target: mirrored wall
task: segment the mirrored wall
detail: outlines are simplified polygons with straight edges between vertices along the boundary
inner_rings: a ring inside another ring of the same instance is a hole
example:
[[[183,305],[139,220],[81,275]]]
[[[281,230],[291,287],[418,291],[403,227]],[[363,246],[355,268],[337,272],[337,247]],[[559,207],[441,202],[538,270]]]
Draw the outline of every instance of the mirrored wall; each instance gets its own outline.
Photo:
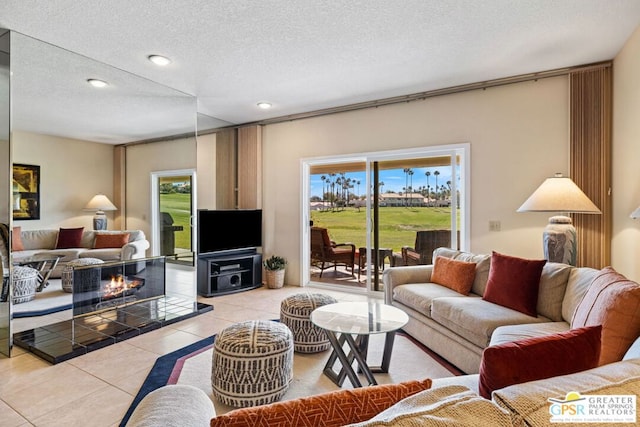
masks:
[[[19,33],[5,32],[0,39],[0,222],[28,230],[83,226],[91,230],[91,214],[82,210],[92,195],[101,193],[111,195],[119,210],[109,214],[110,229],[141,229],[150,237],[150,186],[149,171],[184,168],[184,163],[196,168],[196,139],[197,104],[195,97]],[[41,176],[39,207],[39,218],[12,218],[11,187],[13,164],[38,165]],[[155,158],[122,155],[122,146],[143,146],[155,141],[174,140],[179,136],[182,141],[180,155],[171,154],[170,148],[164,156],[161,141],[158,145],[159,156]],[[7,302],[0,303],[0,330],[2,340],[0,352],[10,354],[12,329],[16,333],[16,321],[26,322],[15,317],[17,305],[12,306],[9,297]],[[98,79],[107,83],[107,87],[95,88],[89,84],[88,79]],[[33,321],[38,326],[46,325],[46,320],[39,318]],[[9,92],[11,92],[11,117],[9,121]]]
[[[10,31],[0,29],[0,223],[10,225],[10,195],[11,159],[9,129],[10,99]],[[10,325],[11,307],[8,295],[9,280],[9,267],[8,252],[0,248],[0,253],[2,257],[0,264],[3,280],[2,285],[2,297],[0,301],[0,354],[9,356],[11,345],[11,330]],[[5,244],[1,241],[0,246]]]

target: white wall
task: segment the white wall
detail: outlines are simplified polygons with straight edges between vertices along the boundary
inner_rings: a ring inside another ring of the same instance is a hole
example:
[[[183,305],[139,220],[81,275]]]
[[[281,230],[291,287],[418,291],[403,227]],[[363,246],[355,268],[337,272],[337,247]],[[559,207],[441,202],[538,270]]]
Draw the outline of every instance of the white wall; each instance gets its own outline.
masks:
[[[127,214],[125,221],[127,229],[142,229],[153,247],[151,228],[151,173],[154,172],[196,168],[196,145],[194,137],[175,140],[129,146],[126,152],[126,192]]]
[[[549,215],[542,213],[515,213],[517,209],[545,178],[557,172],[568,173],[569,129],[568,106],[568,81],[565,76],[432,98],[427,100],[313,118],[265,126],[263,136],[264,217],[265,253],[276,253],[289,259],[286,282],[298,285],[300,273],[300,161],[304,158],[469,142],[471,146],[471,251],[488,253],[493,250],[524,257],[542,258],[541,234]],[[488,232],[489,220],[500,220],[502,232]]]
[[[633,220],[629,218],[630,213],[640,205],[640,133],[640,47],[640,26],[628,41],[614,60],[613,123],[613,162],[612,191],[613,217],[612,266],[632,280],[640,281],[640,220]]]
[[[14,131],[12,135],[13,163],[21,163],[40,166],[40,220],[22,220],[14,221],[14,226],[20,226],[24,229],[36,229],[83,226],[87,229],[93,229],[92,220],[94,213],[81,210],[95,194],[102,193],[106,195],[112,200],[113,178],[113,146],[104,144],[19,131]],[[110,229],[113,222],[113,213],[106,212]]]

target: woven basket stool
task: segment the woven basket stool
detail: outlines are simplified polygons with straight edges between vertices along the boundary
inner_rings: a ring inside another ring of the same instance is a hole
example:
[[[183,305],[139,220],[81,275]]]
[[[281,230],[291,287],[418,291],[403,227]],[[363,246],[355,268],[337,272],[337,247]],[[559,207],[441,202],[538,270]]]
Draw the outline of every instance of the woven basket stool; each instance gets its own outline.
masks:
[[[327,295],[316,293],[303,293],[290,296],[286,298],[281,302],[280,313],[280,321],[291,329],[293,334],[294,346],[294,351],[302,353],[315,353],[324,351],[330,348],[330,343],[325,331],[313,324],[310,320],[311,312],[317,308],[325,305],[338,302],[335,298]]]
[[[62,288],[64,292],[72,293],[73,289],[74,267],[80,267],[92,265],[103,264],[103,260],[95,258],[78,258],[67,263],[61,274]],[[86,291],[97,290],[100,288],[101,271],[97,269],[86,269],[88,270],[78,272],[81,288]]]
[[[293,378],[293,341],[291,332],[288,327],[278,322],[263,320],[255,320],[236,323],[222,330],[215,339],[213,350],[212,367],[212,384],[213,394],[221,403],[236,407],[256,406],[271,403],[281,399],[287,390]]]
[[[15,266],[12,270],[13,293],[12,300],[13,304],[17,304],[27,302],[33,300],[35,297],[38,284],[38,271],[34,268],[23,266]]]

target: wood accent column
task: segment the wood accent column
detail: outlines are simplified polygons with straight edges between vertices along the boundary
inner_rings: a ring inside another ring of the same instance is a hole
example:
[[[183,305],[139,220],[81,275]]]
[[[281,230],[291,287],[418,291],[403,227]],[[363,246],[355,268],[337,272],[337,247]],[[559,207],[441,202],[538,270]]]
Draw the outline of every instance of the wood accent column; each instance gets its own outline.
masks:
[[[234,209],[237,207],[236,202],[236,187],[237,165],[236,136],[236,129],[227,129],[216,133],[216,209]]]
[[[238,189],[238,209],[260,209],[262,206],[262,126],[256,126],[238,128],[238,139],[237,143],[238,165],[237,177]]]
[[[577,233],[578,252],[577,257],[577,265],[598,268],[610,265],[611,257],[612,217],[611,188],[611,137],[612,115],[612,63],[607,63],[598,68],[570,73],[570,177],[601,210],[603,215],[585,214],[571,214]]]
[[[113,229],[118,230],[126,230],[126,146],[114,146],[113,161],[113,199],[112,201],[118,209],[114,213]]]

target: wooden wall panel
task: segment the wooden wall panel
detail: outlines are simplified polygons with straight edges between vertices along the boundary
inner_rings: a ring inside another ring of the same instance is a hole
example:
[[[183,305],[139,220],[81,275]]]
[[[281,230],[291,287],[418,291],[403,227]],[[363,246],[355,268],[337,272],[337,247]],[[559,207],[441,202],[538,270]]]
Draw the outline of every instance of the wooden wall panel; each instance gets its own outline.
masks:
[[[114,149],[113,180],[113,198],[112,202],[119,209],[114,212],[114,217],[113,230],[126,230],[126,146],[116,146]]]
[[[262,132],[261,126],[251,126],[238,129],[238,170],[237,174],[238,180],[238,208],[243,209],[260,209],[262,206]]]
[[[236,140],[236,129],[228,129],[217,132],[216,139],[216,209],[233,209],[237,208],[236,195],[237,163]]]
[[[599,68],[570,73],[570,177],[602,211],[602,215],[582,214],[571,214],[577,232],[578,248],[577,265],[599,268],[610,265],[611,259],[612,219],[611,184],[611,135],[612,113],[612,75],[611,62]]]

